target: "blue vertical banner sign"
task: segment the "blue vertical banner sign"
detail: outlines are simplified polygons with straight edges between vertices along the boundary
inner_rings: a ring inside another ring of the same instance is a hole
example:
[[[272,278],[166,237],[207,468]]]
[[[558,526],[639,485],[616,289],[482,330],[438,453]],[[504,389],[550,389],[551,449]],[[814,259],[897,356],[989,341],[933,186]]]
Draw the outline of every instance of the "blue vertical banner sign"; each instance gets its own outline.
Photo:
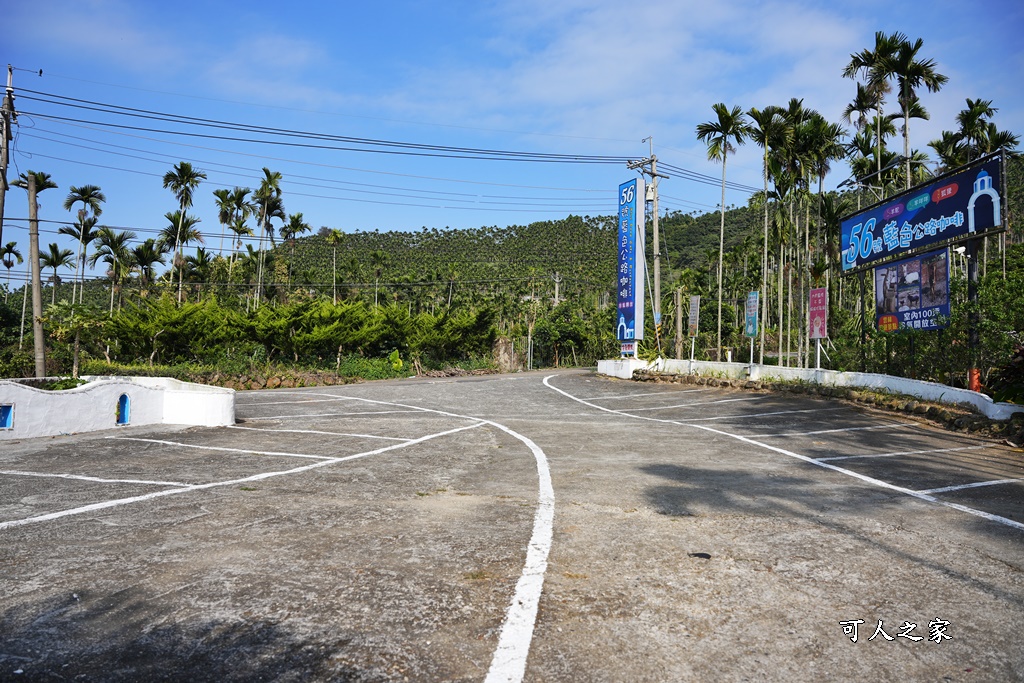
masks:
[[[750,291],[746,300],[744,335],[752,338],[757,336],[758,330],[758,315],[759,291]]]
[[[618,195],[618,220],[617,243],[618,248],[617,299],[618,307],[617,338],[622,344],[624,354],[630,351],[633,356],[636,352],[635,341],[643,339],[644,325],[644,227],[645,183],[643,178],[636,178],[620,185]]]

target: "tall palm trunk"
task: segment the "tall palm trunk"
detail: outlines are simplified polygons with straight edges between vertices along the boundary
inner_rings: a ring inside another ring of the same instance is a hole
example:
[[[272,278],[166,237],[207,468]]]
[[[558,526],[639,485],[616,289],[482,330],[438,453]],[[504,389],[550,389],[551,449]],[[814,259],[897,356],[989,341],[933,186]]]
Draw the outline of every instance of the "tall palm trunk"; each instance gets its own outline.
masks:
[[[183,262],[181,243],[181,230],[185,213],[185,208],[182,203],[180,212],[176,235],[176,243],[175,245],[177,253],[175,257],[175,268],[177,269],[179,282],[177,297],[177,302],[180,306],[182,302],[183,290]]]
[[[721,200],[720,213],[720,234],[718,264],[718,295],[716,360],[721,361],[722,351],[722,281],[724,238],[725,194],[726,170],[727,154],[723,154],[723,166]]]

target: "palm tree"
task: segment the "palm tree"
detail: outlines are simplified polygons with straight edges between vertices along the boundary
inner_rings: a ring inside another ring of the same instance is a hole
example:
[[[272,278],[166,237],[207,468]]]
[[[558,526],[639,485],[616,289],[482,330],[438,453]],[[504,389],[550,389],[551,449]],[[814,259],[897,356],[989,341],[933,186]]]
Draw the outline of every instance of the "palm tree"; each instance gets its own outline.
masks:
[[[223,255],[225,228],[229,228],[239,218],[245,219],[252,213],[252,207],[247,201],[247,196],[252,191],[248,188],[236,187],[232,190],[220,189],[214,191],[218,213],[218,220],[222,227],[221,243],[218,255]]]
[[[374,270],[374,281],[375,285],[374,290],[374,306],[378,306],[378,284],[384,268],[387,264],[389,260],[387,254],[382,250],[378,249],[371,252],[370,257],[371,265]]]
[[[966,98],[967,107],[957,114],[956,120],[959,126],[958,136],[964,141],[967,154],[967,162],[971,161],[973,156],[972,152],[978,148],[979,140],[983,137],[987,122],[998,110],[992,106],[992,100],[973,100]]]
[[[78,263],[81,269],[82,295],[84,295],[84,277],[88,246],[95,238],[97,234],[95,228],[97,221],[96,216],[88,216],[84,209],[79,209],[76,224],[60,226],[58,233],[69,236],[79,243],[78,258]],[[75,294],[78,281],[78,273],[76,269],[76,277],[73,287],[72,304],[75,300]]]
[[[28,188],[28,177],[32,175],[35,179],[36,190],[37,194],[47,189],[55,189],[59,186],[52,180],[50,174],[42,172],[36,172],[29,170],[20,174],[19,178],[11,183],[12,186],[20,187],[27,190]]]
[[[843,111],[842,120],[855,126],[857,131],[865,131],[871,116],[879,106],[878,98],[882,96],[878,91],[857,82],[855,99]]]
[[[339,229],[331,229],[327,235],[326,240],[332,247],[332,269],[333,275],[332,279],[333,285],[333,296],[332,301],[335,306],[337,303],[337,246],[344,238],[344,233]]]
[[[1007,155],[1011,157],[1016,155],[1015,151],[1020,141],[1020,136],[1009,131],[999,130],[994,122],[989,122],[982,136],[979,141],[979,154],[986,154],[1001,149],[1007,150]]]
[[[163,255],[168,252],[163,243],[153,238],[149,238],[132,250],[134,265],[140,275],[140,297],[145,298],[148,293],[148,288],[155,279],[155,268],[157,264],[164,265],[166,261]]]
[[[218,213],[218,221],[221,226],[221,237],[219,255],[223,254],[224,239],[226,232],[226,227],[233,221],[235,207],[232,198],[231,191],[225,188],[221,188],[213,191],[213,195],[215,196]]]
[[[967,160],[968,152],[966,144],[958,133],[943,130],[941,138],[929,142],[928,146],[932,148],[938,157],[943,170],[949,170],[964,164]]]
[[[187,214],[182,215],[181,211],[175,211],[164,214],[169,224],[160,232],[158,239],[164,251],[175,252],[172,264],[173,272],[178,275],[179,283],[179,304],[181,300],[181,286],[185,261],[182,253],[185,246],[194,242],[205,243],[202,235],[195,226],[202,220]]]
[[[17,248],[17,243],[13,240],[0,248],[0,259],[7,270],[7,287],[5,291],[5,304],[7,301],[10,290],[10,271],[15,266],[15,258],[18,265],[24,262],[21,252]]]
[[[236,260],[236,250],[240,250],[243,244],[242,237],[253,234],[252,229],[246,225],[246,218],[241,216],[235,218],[228,226],[235,235],[235,243],[232,249],[231,258],[229,262],[229,271],[228,278],[230,282],[234,263]]]
[[[51,304],[55,302],[55,295],[57,286],[60,282],[60,278],[57,274],[57,268],[62,267],[77,267],[73,251],[69,249],[60,249],[56,243],[50,243],[48,252],[40,255],[40,267],[45,268],[53,268],[54,273],[52,278],[53,286],[51,297]]]
[[[255,202],[259,212],[257,226],[260,230],[259,245],[259,261],[257,269],[256,295],[255,304],[258,308],[261,296],[265,263],[263,256],[265,235],[273,242],[273,230],[269,219],[276,217],[283,221],[286,217],[281,196],[282,192],[280,186],[283,175],[279,172],[273,172],[264,166],[262,170],[264,175],[259,188],[253,194]]]
[[[788,123],[781,108],[776,106],[768,106],[763,111],[752,107],[748,113],[754,124],[751,128],[751,136],[755,143],[763,148],[764,210],[761,298],[761,321],[759,353],[759,363],[764,364],[764,353],[765,329],[767,325],[767,280],[768,258],[769,208],[768,196],[769,160],[771,152],[787,145],[792,137],[792,128]]]
[[[78,213],[79,226],[84,225],[87,216],[91,213],[93,227],[97,219],[102,213],[101,204],[107,200],[99,187],[94,185],[85,185],[80,187],[72,186],[63,204],[65,210],[71,211],[75,204],[81,204],[81,208]],[[86,240],[87,234],[84,229],[74,236],[79,237],[78,256],[78,262],[82,268],[81,278],[84,289],[85,260],[84,249],[90,240]],[[74,303],[75,295],[75,287],[73,286],[72,304]]]
[[[204,247],[198,247],[194,256],[189,256],[185,258],[186,266],[189,272],[190,279],[195,278],[197,286],[197,291],[201,291],[202,284],[209,281],[213,263],[212,259]]]
[[[923,40],[919,38],[912,42],[902,34],[898,34],[898,49],[882,61],[882,72],[888,77],[896,80],[899,93],[899,100],[904,116],[903,136],[904,140],[904,157],[906,157],[906,190],[911,187],[911,155],[909,139],[909,121],[914,103],[917,98],[916,91],[924,86],[929,92],[938,92],[947,81],[948,77],[936,71],[937,63],[931,59],[919,60],[919,53],[923,45]]]
[[[125,274],[130,271],[134,263],[129,243],[136,239],[136,233],[132,231],[124,231],[116,232],[107,226],[101,226],[97,232],[96,241],[98,246],[90,259],[90,266],[94,267],[101,260],[109,265],[108,275],[111,279],[111,297],[108,315],[112,316],[115,292],[120,293],[120,286]]]
[[[193,168],[189,162],[181,161],[163,176],[163,187],[171,190],[179,201],[179,211],[177,215],[179,220],[178,229],[179,233],[174,240],[178,253],[175,260],[179,272],[178,303],[182,302],[183,273],[181,267],[183,241],[180,234],[182,227],[182,222],[186,216],[186,210],[192,206],[194,192],[202,180],[207,178],[205,173]]]
[[[881,121],[885,96],[890,90],[885,64],[896,52],[901,41],[906,39],[900,32],[889,35],[879,31],[875,34],[875,49],[866,49],[850,56],[850,61],[844,69],[843,76],[847,78],[856,78],[862,74],[866,80],[867,97],[875,102],[876,123]],[[882,170],[882,146],[881,129],[880,124],[875,130],[877,137],[877,144],[875,157],[877,164],[876,172]]]
[[[724,234],[726,167],[728,154],[735,151],[735,145],[743,144],[751,129],[740,107],[727,108],[724,103],[717,103],[712,107],[718,119],[700,124],[696,128],[697,138],[708,146],[708,160],[721,160],[723,166],[722,183],[722,197],[720,207],[721,217],[718,268],[718,301],[717,358],[721,359],[722,333],[722,260],[724,248]]]
[[[291,275],[294,252],[294,244],[296,237],[303,233],[312,230],[311,226],[303,221],[303,214],[301,213],[291,214],[288,218],[288,222],[281,227],[281,236],[289,245],[289,259],[287,275],[288,286],[290,290]]]

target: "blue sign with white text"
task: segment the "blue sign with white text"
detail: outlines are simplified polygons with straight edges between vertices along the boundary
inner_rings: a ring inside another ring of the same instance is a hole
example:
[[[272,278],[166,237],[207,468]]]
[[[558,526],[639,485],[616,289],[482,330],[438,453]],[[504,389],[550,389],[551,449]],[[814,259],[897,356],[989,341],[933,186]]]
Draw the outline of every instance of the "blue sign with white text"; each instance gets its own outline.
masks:
[[[964,170],[944,177],[932,183],[912,189],[842,221],[841,225],[842,269],[846,271],[880,260],[951,239],[973,235],[1001,226],[1001,157],[997,155]]]
[[[644,220],[645,182],[640,178],[619,185],[617,245],[618,249],[617,300],[618,309],[617,336],[618,341],[643,340],[644,322],[643,318],[644,244]]]

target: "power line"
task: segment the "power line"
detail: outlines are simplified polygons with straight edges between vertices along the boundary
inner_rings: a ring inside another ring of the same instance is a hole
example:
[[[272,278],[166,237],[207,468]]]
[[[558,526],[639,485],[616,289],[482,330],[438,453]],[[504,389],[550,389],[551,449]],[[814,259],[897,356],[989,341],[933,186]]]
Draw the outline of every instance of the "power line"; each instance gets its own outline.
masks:
[[[294,183],[301,186],[334,189],[345,192],[353,192],[420,199],[436,199],[432,197],[424,197],[416,195],[398,194],[363,188],[382,188],[437,195],[445,195],[453,198],[447,201],[477,202],[482,198],[491,199],[514,199],[532,201],[570,203],[576,205],[586,200],[579,198],[534,197],[464,193],[416,189],[329,179],[288,173],[287,177],[331,183],[356,186],[360,189],[335,188],[334,186],[300,182]],[[156,163],[165,163],[157,159],[58,140],[44,136],[23,132],[22,136],[98,152]],[[206,167],[216,166],[243,171],[250,171],[245,167],[192,158],[188,161]],[[180,156],[148,151],[150,155],[178,160]],[[254,180],[260,178],[246,173],[236,173],[224,172],[230,175],[237,175]],[[74,139],[85,140],[78,137],[50,131],[43,131]],[[109,143],[99,142],[99,144],[122,149],[130,148]],[[459,199],[459,197],[471,197],[475,199]],[[550,206],[555,206],[560,204],[546,204]]]
[[[357,137],[278,128],[166,113],[69,97],[22,88],[19,93],[32,93],[41,97],[25,94],[19,95],[23,99],[84,110],[176,124],[297,139],[337,142],[362,147],[342,147],[304,143],[289,143],[279,140],[260,140],[186,132],[178,130],[152,129],[98,121],[90,122],[98,125],[160,133],[250,142],[353,151],[453,158],[480,159],[492,159],[504,161],[528,161],[554,163],[582,163],[623,164],[629,159],[618,156],[545,153],[452,146]],[[61,117],[34,112],[24,112],[33,115],[75,121],[81,120],[68,117]]]

